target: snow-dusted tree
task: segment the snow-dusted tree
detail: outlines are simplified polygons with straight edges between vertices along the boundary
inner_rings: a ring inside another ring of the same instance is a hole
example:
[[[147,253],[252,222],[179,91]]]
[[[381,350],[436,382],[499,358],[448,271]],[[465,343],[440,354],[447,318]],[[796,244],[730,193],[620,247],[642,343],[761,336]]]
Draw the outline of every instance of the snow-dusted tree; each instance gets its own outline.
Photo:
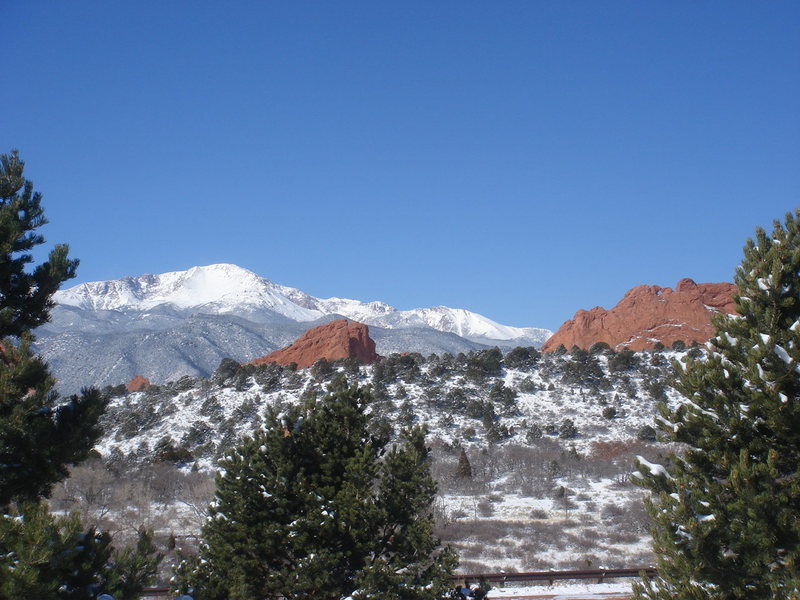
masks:
[[[143,587],[156,575],[161,555],[156,553],[150,532],[140,530],[137,545],[115,553],[109,533],[91,528],[84,530],[77,514],[57,518],[50,514],[45,503],[25,503],[23,514],[14,510],[0,522],[0,546],[3,550],[0,577],[0,598],[12,600],[33,598],[37,600],[95,600],[101,592],[110,594],[117,600],[139,600]]]
[[[663,407],[660,428],[669,439],[684,444],[684,452],[670,457],[667,465],[656,465],[639,458],[637,475],[653,493],[649,507],[654,523],[654,546],[659,574],[652,584],[637,584],[637,598],[668,600],[731,599],[768,600],[800,597],[800,385],[800,211],[786,216],[785,225],[776,221],[771,237],[760,228],[744,248],[744,259],[735,277],[740,292],[736,298],[737,316],[716,316],[717,335],[710,341],[707,358],[687,358],[676,364],[677,388],[685,397],[684,403],[673,411]]]
[[[369,392],[336,380],[325,397],[292,408],[284,414],[268,413],[266,427],[222,458],[215,501],[211,504],[209,520],[204,527],[200,561],[193,566],[180,568],[177,579],[182,592],[191,586],[198,600],[286,599],[335,600],[349,596],[357,600],[430,600],[440,597],[449,586],[449,576],[457,561],[451,549],[440,549],[438,540],[432,534],[432,507],[436,486],[429,472],[423,429],[415,428],[402,432],[400,445],[389,446],[389,432],[385,426],[372,426]]]

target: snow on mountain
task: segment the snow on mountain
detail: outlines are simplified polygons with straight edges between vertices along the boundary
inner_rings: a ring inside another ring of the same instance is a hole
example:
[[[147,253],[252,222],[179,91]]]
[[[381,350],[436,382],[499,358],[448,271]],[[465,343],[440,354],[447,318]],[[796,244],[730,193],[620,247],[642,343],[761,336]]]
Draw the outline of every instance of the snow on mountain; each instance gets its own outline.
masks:
[[[183,309],[193,309],[210,314],[225,314],[260,309],[268,309],[296,321],[313,321],[324,315],[320,312],[300,306],[281,293],[280,287],[243,268],[228,264],[216,264],[203,267],[193,267],[185,271],[171,272],[158,275],[145,275],[110,281],[85,283],[56,293],[55,300],[60,304],[73,306],[87,310],[145,311],[160,305],[170,305]]]
[[[401,311],[383,302],[368,302],[334,297],[326,299],[315,298],[297,289],[276,284],[250,271],[232,264],[216,264],[175,272],[124,278],[112,281],[86,283],[58,292],[54,299],[60,304],[88,310],[143,311],[166,305],[207,314],[242,314],[265,309],[298,322],[314,321],[328,315],[339,315],[368,324],[389,329],[416,327],[427,327],[466,338],[507,342],[518,340],[524,345],[540,345],[553,333],[546,329],[509,327],[464,309],[454,309],[442,306]]]
[[[521,328],[502,325],[483,316],[463,309],[453,309],[442,306],[419,309],[413,312],[427,325],[437,330],[450,332],[465,337],[481,336],[487,338],[502,340],[509,340],[524,337],[546,340],[552,333],[548,330],[537,328]]]

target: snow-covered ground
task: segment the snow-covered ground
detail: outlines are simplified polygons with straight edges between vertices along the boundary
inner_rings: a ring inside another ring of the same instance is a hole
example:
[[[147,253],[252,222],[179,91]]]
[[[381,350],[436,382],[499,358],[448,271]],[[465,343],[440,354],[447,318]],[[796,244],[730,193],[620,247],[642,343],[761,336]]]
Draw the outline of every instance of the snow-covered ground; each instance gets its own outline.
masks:
[[[572,583],[570,584],[559,584],[551,586],[536,586],[493,588],[488,595],[489,600],[502,599],[513,599],[520,600],[532,598],[545,598],[553,600],[590,600],[594,599],[619,600],[630,598],[631,594],[631,583],[604,583],[598,584]]]
[[[585,385],[563,383],[560,363],[569,363],[570,357],[544,355],[539,365],[530,369],[504,369],[501,375],[476,383],[456,372],[445,376],[429,376],[423,363],[419,375],[408,381],[399,376],[381,385],[389,403],[375,407],[392,420],[398,419],[401,406],[407,402],[416,423],[424,423],[429,429],[429,440],[457,440],[466,447],[478,448],[486,445],[485,431],[480,419],[446,406],[448,395],[461,393],[466,400],[485,399],[494,385],[500,382],[515,394],[513,410],[497,414],[497,423],[506,427],[511,433],[499,443],[525,443],[528,430],[534,423],[543,431],[545,439],[556,439],[566,448],[575,448],[579,454],[589,453],[596,442],[620,442],[635,439],[642,427],[653,426],[657,402],[646,385],[654,381],[661,383],[670,375],[669,361],[682,355],[672,352],[652,354],[636,353],[642,363],[659,357],[659,366],[643,364],[638,370],[609,374],[606,356],[595,357],[607,378],[607,388],[597,390]],[[150,390],[118,396],[112,400],[110,429],[97,448],[104,455],[116,448],[126,454],[134,453],[142,443],[150,449],[165,436],[180,444],[194,427],[205,426],[211,429],[213,441],[220,442],[220,426],[232,426],[238,436],[258,428],[265,407],[297,402],[305,393],[323,393],[332,374],[321,380],[313,376],[310,370],[281,373],[281,382],[268,385],[257,375],[236,374],[227,378],[193,379],[189,378]],[[574,437],[564,437],[556,430],[547,431],[548,426],[559,426],[570,419],[578,432]],[[145,412],[149,415],[129,432],[120,431],[120,422]],[[361,383],[376,386],[373,367],[361,367],[356,379]],[[670,406],[680,401],[680,395],[665,385],[664,398]],[[212,466],[211,455],[205,450],[198,457],[202,465]],[[612,407],[616,414],[606,419],[602,413]],[[464,437],[472,429],[477,435]]]
[[[460,572],[645,566],[651,563],[649,525],[642,503],[643,491],[630,482],[635,454],[655,461],[670,448],[644,438],[643,429],[653,425],[658,398],[674,404],[681,398],[664,384],[671,371],[668,361],[683,355],[672,352],[640,352],[628,368],[612,368],[610,355],[601,353],[590,357],[544,355],[532,364],[481,373],[481,357],[394,357],[377,366],[355,368],[344,365],[299,371],[274,368],[236,368],[207,379],[184,379],[168,385],[113,398],[105,424],[107,433],[96,449],[118,469],[135,469],[151,460],[166,444],[187,454],[184,473],[193,466],[212,475],[216,456],[262,424],[266,406],[281,407],[323,390],[337,372],[372,386],[377,399],[372,410],[397,424],[422,423],[428,427],[432,458],[431,469],[440,486],[434,509],[438,524],[437,535],[455,546],[461,557]],[[174,514],[174,520],[151,525],[189,536],[197,534],[182,508],[187,501],[176,495],[172,502],[163,500],[160,515]],[[454,476],[462,448],[471,462],[472,476],[464,480]]]

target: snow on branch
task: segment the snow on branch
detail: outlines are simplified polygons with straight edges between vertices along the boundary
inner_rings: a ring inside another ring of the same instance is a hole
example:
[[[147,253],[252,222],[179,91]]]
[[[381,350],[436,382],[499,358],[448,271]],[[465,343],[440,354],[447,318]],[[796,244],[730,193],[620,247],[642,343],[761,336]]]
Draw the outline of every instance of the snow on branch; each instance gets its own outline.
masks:
[[[674,479],[668,472],[666,468],[663,465],[651,463],[641,456],[637,454],[636,459],[640,465],[649,470],[650,474],[657,476],[662,476],[670,480]],[[634,475],[641,478],[641,473],[637,472]]]

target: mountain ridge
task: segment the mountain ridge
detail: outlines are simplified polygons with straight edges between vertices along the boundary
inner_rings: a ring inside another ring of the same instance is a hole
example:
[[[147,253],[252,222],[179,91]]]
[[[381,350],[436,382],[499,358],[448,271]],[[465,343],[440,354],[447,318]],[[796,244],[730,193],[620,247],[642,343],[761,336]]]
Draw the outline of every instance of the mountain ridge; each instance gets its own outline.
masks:
[[[390,329],[413,326],[427,326],[433,329],[469,338],[474,336],[505,341],[526,337],[540,346],[553,333],[544,328],[507,326],[465,309],[440,306],[402,310],[380,301],[365,302],[340,297],[316,298],[298,289],[277,284],[237,265],[221,263],[154,275],[127,276],[116,280],[83,283],[57,292],[54,298],[57,303],[87,310],[148,310],[161,305],[172,305],[180,309],[191,309],[208,314],[240,314],[248,311],[269,310],[295,321],[314,321],[330,315],[338,315],[367,324]]]
[[[73,393],[85,386],[117,385],[140,375],[159,385],[186,376],[209,376],[225,357],[243,363],[274,351],[292,342],[308,329],[342,317],[367,324],[381,355],[403,352],[454,354],[495,346],[508,350],[516,346],[540,346],[552,333],[547,329],[509,327],[464,309],[438,307],[401,311],[381,301],[368,302],[339,298],[318,299],[298,289],[277,284],[235,265],[219,264],[156,275],[129,276],[110,281],[82,283],[56,293],[51,321],[38,329],[35,348],[50,365],[61,393]]]

